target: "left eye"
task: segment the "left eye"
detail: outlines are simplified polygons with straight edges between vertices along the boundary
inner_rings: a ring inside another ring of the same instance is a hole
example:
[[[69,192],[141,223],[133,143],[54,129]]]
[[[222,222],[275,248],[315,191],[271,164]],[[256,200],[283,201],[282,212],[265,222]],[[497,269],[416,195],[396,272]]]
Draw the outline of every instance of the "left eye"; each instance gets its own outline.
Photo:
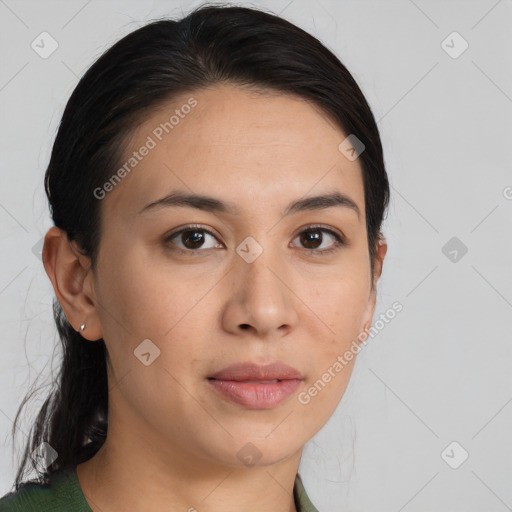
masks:
[[[300,238],[300,242],[305,246],[304,249],[311,250],[320,253],[327,253],[335,250],[345,243],[344,242],[343,238],[335,232],[329,229],[318,227],[309,227],[298,235],[295,240]],[[330,246],[330,248],[318,249],[324,241],[324,235],[321,233],[327,233],[335,241]]]

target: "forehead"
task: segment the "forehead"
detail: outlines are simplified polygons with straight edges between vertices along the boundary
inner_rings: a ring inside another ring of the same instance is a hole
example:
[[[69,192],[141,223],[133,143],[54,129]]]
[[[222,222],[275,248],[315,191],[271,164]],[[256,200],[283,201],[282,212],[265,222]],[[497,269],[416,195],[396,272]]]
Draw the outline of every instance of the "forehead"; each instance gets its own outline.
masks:
[[[364,213],[364,192],[359,161],[348,160],[338,148],[346,136],[319,107],[297,96],[279,93],[250,91],[236,86],[223,84],[182,95],[161,105],[135,129],[122,163],[129,171],[125,173],[121,184],[109,194],[106,207],[134,215],[147,203],[175,189],[222,198],[230,202],[237,201],[242,208],[263,209],[302,197],[336,189],[350,195]]]

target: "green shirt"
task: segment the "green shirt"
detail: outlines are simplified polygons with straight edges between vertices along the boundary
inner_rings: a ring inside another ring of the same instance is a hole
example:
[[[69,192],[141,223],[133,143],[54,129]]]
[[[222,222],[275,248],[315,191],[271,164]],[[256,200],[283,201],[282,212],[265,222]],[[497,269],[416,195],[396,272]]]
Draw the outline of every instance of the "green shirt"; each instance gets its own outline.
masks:
[[[6,494],[0,500],[0,512],[92,512],[81,489],[75,467],[73,471],[60,472],[52,478],[53,483],[49,486],[44,486],[38,482],[30,481],[17,491]],[[304,488],[300,475],[297,473],[293,490],[295,503],[298,512],[318,512],[309,499]]]

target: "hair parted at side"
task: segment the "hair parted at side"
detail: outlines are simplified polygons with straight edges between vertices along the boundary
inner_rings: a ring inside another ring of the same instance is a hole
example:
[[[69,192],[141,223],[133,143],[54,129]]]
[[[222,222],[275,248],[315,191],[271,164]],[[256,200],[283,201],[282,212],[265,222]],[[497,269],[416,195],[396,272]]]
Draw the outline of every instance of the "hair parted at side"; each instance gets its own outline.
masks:
[[[97,59],[80,80],[67,102],[54,143],[44,182],[54,225],[66,232],[70,241],[76,241],[81,252],[89,258],[94,272],[101,235],[101,201],[95,198],[93,191],[104,184],[121,163],[125,148],[135,130],[155,109],[177,96],[223,82],[250,88],[297,95],[318,107],[347,135],[354,134],[364,143],[365,149],[358,157],[363,173],[367,233],[372,275],[376,248],[389,198],[389,187],[379,132],[369,105],[355,80],[340,60],[317,39],[300,28],[280,17],[254,8],[203,4],[179,20],[163,19],[152,21],[119,40]],[[93,342],[85,340],[68,322],[59,303],[54,298],[53,313],[62,347],[62,360],[59,373],[31,429],[14,482],[15,490],[20,488],[28,470],[35,470],[39,481],[49,483],[53,474],[62,469],[70,469],[92,457],[105,442],[108,424],[107,350],[103,339]],[[43,472],[32,454],[45,441],[59,455]],[[14,438],[20,413],[30,396],[26,395],[18,410],[12,430]]]

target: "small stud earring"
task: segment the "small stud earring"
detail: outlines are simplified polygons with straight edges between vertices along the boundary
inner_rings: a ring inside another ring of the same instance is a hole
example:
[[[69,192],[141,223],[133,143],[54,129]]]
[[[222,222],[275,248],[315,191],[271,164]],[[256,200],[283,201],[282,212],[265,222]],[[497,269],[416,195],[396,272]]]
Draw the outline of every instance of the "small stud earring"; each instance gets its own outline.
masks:
[[[85,328],[85,324],[82,324],[80,327],[80,328],[81,333]]]

